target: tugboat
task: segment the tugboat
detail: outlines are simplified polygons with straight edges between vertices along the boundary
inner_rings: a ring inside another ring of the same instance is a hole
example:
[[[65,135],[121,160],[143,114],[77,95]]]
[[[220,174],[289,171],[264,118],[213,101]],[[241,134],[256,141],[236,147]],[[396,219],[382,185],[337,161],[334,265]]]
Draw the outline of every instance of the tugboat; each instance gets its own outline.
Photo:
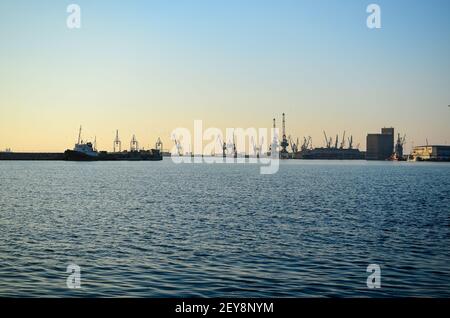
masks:
[[[92,143],[87,141],[85,144],[81,138],[82,127],[80,125],[78,140],[73,150],[69,150],[69,149],[64,152],[65,160],[74,161],[95,161],[99,159],[99,154]]]

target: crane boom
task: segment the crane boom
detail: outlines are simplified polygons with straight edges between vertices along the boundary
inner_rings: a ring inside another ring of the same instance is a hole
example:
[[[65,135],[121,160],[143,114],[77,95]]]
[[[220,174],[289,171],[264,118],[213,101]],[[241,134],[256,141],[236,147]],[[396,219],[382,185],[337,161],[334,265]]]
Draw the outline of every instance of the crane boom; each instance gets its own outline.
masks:
[[[345,139],[346,131],[344,131],[340,147],[342,150],[345,146]]]
[[[327,136],[325,131],[323,131],[324,137],[325,137],[326,147],[329,148],[330,144],[330,143]]]

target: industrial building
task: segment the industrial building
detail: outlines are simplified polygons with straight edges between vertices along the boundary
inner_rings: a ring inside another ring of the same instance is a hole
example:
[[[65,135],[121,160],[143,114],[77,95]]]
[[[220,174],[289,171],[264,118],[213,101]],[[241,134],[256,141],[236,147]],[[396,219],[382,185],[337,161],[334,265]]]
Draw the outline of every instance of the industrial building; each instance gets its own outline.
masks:
[[[366,160],[388,160],[392,156],[394,149],[394,128],[382,128],[381,134],[368,134],[366,142],[367,146],[366,156]]]
[[[450,161],[450,146],[436,145],[429,145],[425,146],[416,146],[411,153],[411,159],[415,161]]]

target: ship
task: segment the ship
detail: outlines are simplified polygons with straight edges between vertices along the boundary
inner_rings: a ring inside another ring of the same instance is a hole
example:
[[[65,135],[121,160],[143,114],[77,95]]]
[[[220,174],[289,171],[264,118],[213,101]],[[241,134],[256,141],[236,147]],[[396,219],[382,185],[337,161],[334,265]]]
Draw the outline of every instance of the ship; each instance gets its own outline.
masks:
[[[95,161],[99,159],[99,154],[91,142],[84,142],[81,138],[82,131],[82,127],[80,125],[78,140],[73,149],[73,150],[68,149],[64,153],[66,160],[73,161]]]
[[[313,160],[317,159],[330,160],[362,160],[366,158],[363,152],[359,151],[359,149],[351,149],[347,148],[343,149],[337,148],[314,148],[312,149],[304,149],[300,151],[293,154],[293,159],[308,159]]]
[[[326,145],[326,147],[321,147],[315,148],[309,147],[313,144],[310,136],[308,139],[304,138],[304,142],[299,151],[295,151],[292,155],[294,159],[327,160],[365,160],[365,153],[360,151],[357,146],[355,149],[353,146],[353,137],[348,138],[348,148],[345,147],[345,131],[342,137],[340,145],[338,140],[339,136],[337,135],[333,146],[333,142],[332,138],[328,138],[324,130],[324,134]]]
[[[130,151],[125,150],[117,152],[97,151],[96,146],[96,142],[84,142],[81,138],[81,126],[80,128],[77,142],[72,150],[69,149],[64,152],[64,160],[71,161],[159,161],[163,158],[160,149],[153,149],[147,150],[139,149],[138,143],[134,135],[130,147]]]

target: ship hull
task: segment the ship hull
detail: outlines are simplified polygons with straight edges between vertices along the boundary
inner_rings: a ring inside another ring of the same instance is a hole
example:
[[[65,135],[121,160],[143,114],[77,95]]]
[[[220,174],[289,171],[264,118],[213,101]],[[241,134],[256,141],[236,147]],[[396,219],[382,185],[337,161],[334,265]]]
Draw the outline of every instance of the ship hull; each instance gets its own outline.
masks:
[[[99,160],[98,156],[92,156],[81,152],[70,150],[66,150],[64,153],[64,159],[68,161],[95,161]]]
[[[301,151],[294,154],[293,157],[295,159],[323,160],[361,160],[365,159],[364,153],[363,153],[356,149],[352,149],[320,148],[316,148],[314,149],[310,149]]]
[[[100,152],[97,160],[102,161],[159,161],[163,159],[162,154],[157,150],[153,149],[150,151],[140,151],[124,152],[110,153],[104,152]]]
[[[103,152],[99,152],[97,156],[91,156],[87,154],[71,150],[67,150],[64,154],[64,159],[68,161],[159,161],[163,159],[162,155],[158,150],[144,151],[122,152],[113,153]]]

